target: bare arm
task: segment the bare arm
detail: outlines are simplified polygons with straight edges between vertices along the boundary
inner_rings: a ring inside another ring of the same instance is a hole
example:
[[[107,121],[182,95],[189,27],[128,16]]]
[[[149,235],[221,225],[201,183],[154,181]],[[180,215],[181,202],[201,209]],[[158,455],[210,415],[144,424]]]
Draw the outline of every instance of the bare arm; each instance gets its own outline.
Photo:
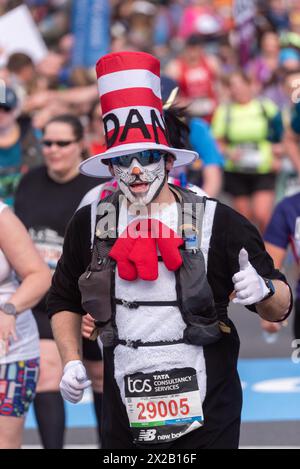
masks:
[[[9,209],[5,209],[1,214],[0,221],[0,245],[7,259],[22,281],[19,287],[9,300],[16,308],[18,313],[21,313],[27,309],[36,305],[50,287],[51,279],[51,272],[43,261],[38,252],[35,248],[26,229],[19,220]]]
[[[33,95],[28,97],[25,102],[23,107],[23,111],[31,112],[37,109],[42,109],[52,103],[53,101],[58,100],[71,105],[79,105],[97,100],[98,96],[97,85],[91,85],[86,87],[75,87],[71,89],[67,90],[49,90],[38,92]]]
[[[268,253],[272,258],[274,263],[275,267],[280,270],[283,264],[286,254],[286,250],[284,249],[274,245],[268,242],[265,242],[265,246]]]
[[[92,85],[84,87],[75,87],[68,90],[57,91],[57,97],[70,104],[83,104],[87,102],[92,102],[98,99],[98,91],[96,85]]]
[[[217,197],[219,194],[221,190],[222,186],[222,171],[220,167],[216,165],[209,165],[204,168],[203,171],[204,182],[203,189],[210,197]]]
[[[56,314],[52,317],[51,322],[53,333],[62,361],[63,367],[69,362],[75,360],[81,360],[81,323],[82,319],[80,315],[78,314],[67,311],[63,311]]]

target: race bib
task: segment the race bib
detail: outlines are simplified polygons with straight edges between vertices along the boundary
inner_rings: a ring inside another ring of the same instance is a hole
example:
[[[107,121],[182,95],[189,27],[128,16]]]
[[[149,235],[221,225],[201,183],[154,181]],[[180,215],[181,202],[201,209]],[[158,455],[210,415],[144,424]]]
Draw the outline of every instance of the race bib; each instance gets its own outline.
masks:
[[[62,246],[60,245],[56,245],[44,243],[38,244],[40,243],[36,243],[36,246],[40,254],[51,270],[55,270],[62,253]]]
[[[294,237],[295,245],[295,253],[297,257],[296,260],[299,265],[300,255],[300,217],[298,217],[296,218],[295,227]]]
[[[257,171],[260,165],[262,160],[262,156],[261,152],[256,144],[250,144],[246,143],[248,144],[242,144],[238,145],[238,149],[241,153],[241,157],[237,164],[241,169]]]
[[[54,271],[61,256],[63,250],[63,246],[64,238],[57,233],[56,231],[46,227],[42,227],[38,228],[30,228],[29,233],[36,247],[44,260],[52,271]]]
[[[213,113],[215,109],[215,104],[214,100],[207,98],[196,98],[189,104],[188,109],[190,115],[195,116],[207,116],[213,114]]]
[[[287,186],[285,193],[285,197],[290,197],[300,192],[300,180],[298,176],[294,176],[296,177],[290,177],[288,181]]]
[[[202,426],[204,422],[202,407],[196,372],[194,368],[183,368],[148,374],[140,373],[125,376],[125,391],[126,407],[131,429],[136,443],[142,443],[152,445],[174,441],[186,434]]]

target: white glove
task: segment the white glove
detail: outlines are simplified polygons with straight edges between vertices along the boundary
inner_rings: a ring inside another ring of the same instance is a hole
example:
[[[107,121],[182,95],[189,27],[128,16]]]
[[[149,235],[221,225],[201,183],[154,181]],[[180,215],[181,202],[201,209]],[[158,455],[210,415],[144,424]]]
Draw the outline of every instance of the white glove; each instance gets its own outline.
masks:
[[[233,276],[234,290],[235,288],[236,296],[233,300],[233,303],[242,305],[246,306],[255,304],[261,301],[269,294],[269,290],[265,283],[263,279],[257,272],[250,262],[249,263],[248,252],[243,247],[239,254],[239,261],[240,271]]]
[[[87,388],[91,385],[91,381],[87,378],[86,370],[81,361],[75,360],[67,363],[64,368],[63,372],[63,376],[60,383],[60,390],[63,398],[72,403],[78,403],[82,399],[84,391]]]

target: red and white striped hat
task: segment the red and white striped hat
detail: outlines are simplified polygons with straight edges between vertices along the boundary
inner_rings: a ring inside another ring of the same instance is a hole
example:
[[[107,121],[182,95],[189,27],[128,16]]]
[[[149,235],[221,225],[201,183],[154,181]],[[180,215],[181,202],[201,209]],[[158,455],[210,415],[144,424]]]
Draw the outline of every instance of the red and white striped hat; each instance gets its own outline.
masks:
[[[160,63],[156,58],[149,54],[142,52],[119,52],[106,55],[99,60],[96,67],[103,118],[106,137],[107,150],[103,153],[92,157],[84,161],[80,166],[81,173],[91,176],[105,177],[110,176],[107,165],[101,162],[112,158],[151,149],[165,151],[175,156],[174,166],[176,167],[190,164],[198,157],[198,153],[187,150],[171,148],[168,142],[167,131],[164,124],[161,94]]]

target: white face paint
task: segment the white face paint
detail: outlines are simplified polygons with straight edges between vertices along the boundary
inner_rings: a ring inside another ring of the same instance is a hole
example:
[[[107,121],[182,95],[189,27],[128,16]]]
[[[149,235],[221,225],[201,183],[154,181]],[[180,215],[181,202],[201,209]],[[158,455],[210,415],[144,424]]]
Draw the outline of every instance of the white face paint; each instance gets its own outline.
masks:
[[[159,162],[150,164],[146,166],[141,165],[137,158],[134,158],[131,163],[130,167],[127,168],[120,165],[113,165],[115,176],[118,182],[120,189],[128,200],[132,203],[140,205],[147,205],[153,201],[159,194],[164,184],[166,177],[165,161],[163,157]],[[140,174],[136,175],[132,174],[132,170],[135,166],[140,169]]]

